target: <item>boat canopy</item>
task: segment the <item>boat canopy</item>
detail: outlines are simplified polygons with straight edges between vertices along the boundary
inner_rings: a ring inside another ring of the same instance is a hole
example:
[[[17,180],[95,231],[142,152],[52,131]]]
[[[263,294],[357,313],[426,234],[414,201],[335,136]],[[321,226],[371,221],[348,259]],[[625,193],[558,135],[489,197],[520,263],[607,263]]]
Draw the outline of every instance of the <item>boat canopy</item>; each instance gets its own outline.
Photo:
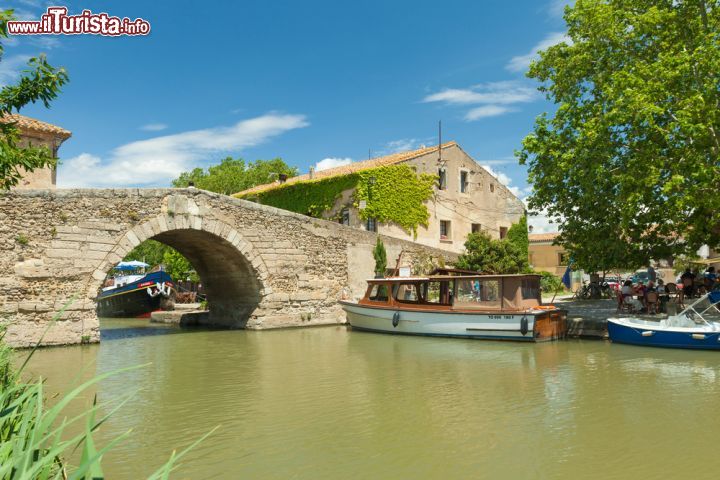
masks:
[[[364,301],[375,302],[421,305],[426,304],[435,304],[449,306],[456,309],[520,310],[542,306],[540,287],[540,275],[535,274],[477,275],[451,275],[433,275],[421,277],[397,277],[369,279]],[[430,292],[437,292],[433,296]]]
[[[124,271],[134,270],[140,268],[145,268],[149,267],[149,264],[139,261],[134,260],[132,261],[126,261],[118,263],[114,268],[118,270],[126,270]]]

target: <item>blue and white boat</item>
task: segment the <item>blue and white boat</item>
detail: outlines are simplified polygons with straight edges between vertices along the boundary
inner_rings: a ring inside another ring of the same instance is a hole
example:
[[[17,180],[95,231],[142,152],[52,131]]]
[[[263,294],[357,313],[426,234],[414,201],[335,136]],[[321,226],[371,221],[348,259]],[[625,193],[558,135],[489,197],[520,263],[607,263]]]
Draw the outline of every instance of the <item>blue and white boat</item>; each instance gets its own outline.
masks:
[[[660,321],[645,320],[634,317],[608,319],[608,332],[612,342],[646,346],[689,349],[720,350],[720,291],[713,291],[703,296],[679,313]]]
[[[149,316],[151,312],[159,310],[172,310],[174,306],[175,289],[169,274],[162,270],[146,273],[144,269],[150,266],[142,262],[132,261],[130,262],[121,262],[115,266],[111,275],[107,278],[96,299],[97,305],[96,310],[98,315],[102,317],[142,317]]]

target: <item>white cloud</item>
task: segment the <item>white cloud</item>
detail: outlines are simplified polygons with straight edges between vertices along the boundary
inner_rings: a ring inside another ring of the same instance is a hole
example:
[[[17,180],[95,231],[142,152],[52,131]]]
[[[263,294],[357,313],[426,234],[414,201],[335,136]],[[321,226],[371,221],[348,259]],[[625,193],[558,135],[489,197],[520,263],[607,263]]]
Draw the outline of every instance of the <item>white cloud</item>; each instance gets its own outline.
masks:
[[[28,61],[31,57],[30,55],[14,55],[9,57],[0,59],[0,86],[6,85],[19,78],[21,71],[25,68]]]
[[[35,35],[33,36],[26,36],[26,40],[32,45],[40,48],[48,50],[59,47],[61,44],[60,40],[56,36],[40,35]]]
[[[482,164],[481,166],[489,173],[493,176],[502,184],[509,187],[512,181],[505,173],[496,171],[488,164]]]
[[[212,159],[216,159],[224,152],[236,152],[262,143],[285,132],[310,125],[304,115],[298,115],[270,113],[261,116],[241,121],[232,126],[211,128],[191,131],[133,142],[120,146],[113,150],[107,160],[85,152],[73,158],[63,160],[58,172],[58,184],[64,187],[113,186],[135,186],[166,185],[183,171],[187,171]]]
[[[150,123],[152,124],[147,124],[140,127],[141,130],[148,131],[159,131],[167,129],[169,127],[165,124],[161,123]]]
[[[499,159],[482,160],[478,160],[478,163],[485,165],[502,165],[517,164],[518,160],[514,157],[508,157]]]
[[[411,138],[409,139],[400,139],[391,141],[386,144],[383,150],[382,154],[389,154],[418,149],[421,143],[415,138]]]
[[[495,105],[484,105],[486,106],[477,107],[472,109],[468,111],[464,117],[464,119],[468,121],[472,121],[484,118],[497,116],[514,111],[515,109],[503,106]]]
[[[552,0],[548,7],[548,11],[552,17],[562,17],[564,13],[565,6],[574,4],[574,0]]]
[[[447,104],[467,105],[476,104],[484,104],[505,105],[509,104],[529,102],[535,99],[537,94],[535,88],[528,86],[516,81],[503,81],[499,82],[492,82],[476,85],[466,89],[446,89],[434,94],[429,95],[424,98],[422,102],[443,102]]]
[[[564,42],[570,45],[572,44],[572,40],[563,32],[552,32],[546,36],[543,40],[536,44],[527,54],[513,57],[506,66],[507,71],[520,72],[527,70],[531,62],[537,58],[538,58],[537,53],[540,50],[544,50],[559,43]]]
[[[507,187],[510,192],[518,198],[524,201],[524,198],[531,193],[532,189],[530,186],[522,187],[511,185],[512,180],[509,176],[502,172],[497,171],[493,169],[489,162],[480,162],[482,167],[489,173],[498,180],[498,182]]]
[[[511,105],[531,102],[538,98],[535,88],[517,81],[502,81],[480,84],[464,89],[448,88],[436,93],[428,95],[422,101],[426,103],[435,102],[441,102],[447,105],[481,105],[469,110],[463,118],[467,121],[472,121],[516,111]]]
[[[315,164],[315,171],[320,171],[341,166],[347,165],[353,162],[351,158],[328,157],[320,161]]]
[[[13,16],[14,16],[16,20],[29,21],[36,21],[40,19],[40,15],[33,12],[27,9],[23,8],[14,8]]]
[[[528,214],[528,226],[532,228],[532,233],[549,233],[558,232],[559,228],[558,224],[553,222],[551,218],[547,216],[544,212],[541,212],[536,214]]]

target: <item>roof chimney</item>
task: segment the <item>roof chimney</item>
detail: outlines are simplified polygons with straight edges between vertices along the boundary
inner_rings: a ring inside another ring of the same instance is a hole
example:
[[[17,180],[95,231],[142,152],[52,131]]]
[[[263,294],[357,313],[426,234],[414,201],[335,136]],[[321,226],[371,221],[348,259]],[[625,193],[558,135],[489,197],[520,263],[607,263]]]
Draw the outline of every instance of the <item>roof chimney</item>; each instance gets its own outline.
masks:
[[[310,166],[309,171],[309,179],[313,179],[314,174],[315,172],[315,168],[312,166]]]

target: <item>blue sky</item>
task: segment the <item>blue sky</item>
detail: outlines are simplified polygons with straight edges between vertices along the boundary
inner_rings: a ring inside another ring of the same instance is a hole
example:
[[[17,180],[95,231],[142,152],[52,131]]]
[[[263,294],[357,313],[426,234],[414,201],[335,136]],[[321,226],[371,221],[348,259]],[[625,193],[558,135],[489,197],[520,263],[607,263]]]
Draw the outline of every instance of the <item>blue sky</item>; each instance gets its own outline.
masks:
[[[58,186],[166,186],[180,171],[217,162],[227,154],[250,159],[281,157],[305,173],[311,165],[325,166],[369,157],[436,143],[438,119],[443,121],[443,140],[456,140],[473,157],[491,170],[521,196],[527,195],[526,170],[512,157],[537,115],[553,107],[535,91],[535,84],[523,76],[535,50],[561,40],[565,28],[562,16],[563,1],[384,1],[323,1],[151,2],[145,1],[52,3],[68,6],[71,15],[83,9],[150,21],[153,32],[145,37],[56,36],[16,37],[8,43],[0,67],[0,83],[12,82],[28,56],[46,52],[51,64],[67,68],[71,80],[49,110],[31,105],[21,113],[68,128],[74,135],[61,147]],[[9,1],[21,18],[37,19],[47,5],[39,0]]]

